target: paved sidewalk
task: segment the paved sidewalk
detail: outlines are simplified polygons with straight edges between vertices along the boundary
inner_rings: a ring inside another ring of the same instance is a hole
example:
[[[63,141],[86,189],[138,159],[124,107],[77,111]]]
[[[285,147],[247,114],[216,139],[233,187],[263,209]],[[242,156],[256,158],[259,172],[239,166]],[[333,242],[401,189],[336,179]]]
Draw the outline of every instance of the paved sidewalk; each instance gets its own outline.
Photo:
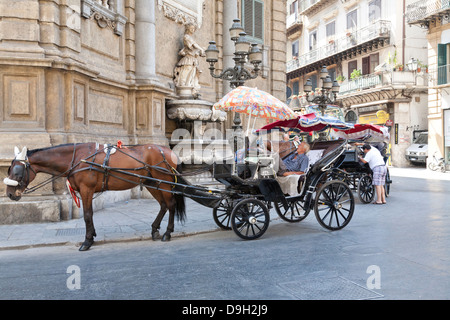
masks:
[[[151,225],[156,217],[160,207],[157,201],[153,199],[140,199],[114,203],[101,210],[94,212],[94,223],[97,235],[94,239],[96,243],[123,241],[151,240]],[[15,249],[51,245],[64,245],[68,244],[79,245],[84,241],[85,231],[84,218],[65,221],[43,223],[0,225],[0,249]],[[212,217],[212,209],[200,205],[190,199],[186,199],[187,216],[184,225],[175,220],[175,230],[171,237],[177,237],[219,230]],[[161,235],[165,232],[169,215],[167,211],[161,225],[160,231]]]
[[[159,211],[159,205],[155,199],[140,199],[114,203],[104,209],[94,212],[94,223],[97,235],[95,239],[96,243],[108,243],[122,241],[131,241],[146,240],[151,241],[151,226]],[[6,225],[0,225],[0,250],[9,249],[15,249],[54,245],[80,245],[85,235],[85,226],[83,218],[66,221],[43,223]],[[186,205],[187,218],[184,225],[175,222],[175,230],[171,237],[178,237],[220,230],[214,222],[211,208],[205,207],[187,198]],[[421,168],[389,168],[394,181],[396,177],[415,177],[423,179],[433,179],[450,180],[450,172],[445,173],[435,172]],[[270,210],[271,224],[281,222],[274,210]],[[161,225],[160,234],[164,233],[167,226],[168,212]]]

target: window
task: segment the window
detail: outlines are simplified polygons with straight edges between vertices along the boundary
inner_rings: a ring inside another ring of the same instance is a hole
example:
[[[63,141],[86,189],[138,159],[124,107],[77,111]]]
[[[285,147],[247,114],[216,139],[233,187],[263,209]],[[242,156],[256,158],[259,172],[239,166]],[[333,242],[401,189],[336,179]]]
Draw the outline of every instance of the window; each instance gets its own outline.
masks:
[[[379,54],[378,53],[370,55],[370,68],[369,73],[371,73],[371,74],[375,72],[375,68],[379,65]]]
[[[369,3],[369,21],[372,22],[380,19],[381,17],[381,0],[374,0]]]
[[[297,40],[292,43],[292,56],[294,57],[298,57],[299,53],[299,41]]]
[[[309,49],[310,51],[316,49],[317,47],[317,30],[313,30],[315,31],[310,32],[309,37]]]
[[[356,29],[357,25],[357,10],[355,10],[353,11],[348,13],[347,16],[347,29]]]
[[[264,17],[264,8],[262,0],[242,0],[242,23],[245,31],[249,37],[262,43],[263,39],[263,35]]]
[[[357,69],[357,60],[353,60],[348,63],[348,79],[351,79],[351,73],[355,70]]]
[[[297,0],[296,0],[292,2],[290,6],[290,15],[294,14],[297,15],[298,8],[298,4]]]
[[[357,116],[355,112],[350,110],[345,116],[345,122],[352,123],[356,123],[357,121]]]
[[[438,73],[437,77],[438,83],[436,84],[441,85],[446,84],[448,83],[449,75],[449,66],[448,53],[450,53],[450,44],[438,44]]]
[[[379,65],[379,55],[380,54],[376,53],[362,59],[362,75],[371,74],[375,72],[375,68]]]
[[[370,73],[370,57],[366,57],[362,59],[362,74],[365,75]]]
[[[336,69],[334,68],[330,68],[329,70],[328,68],[329,75],[332,81],[334,81],[336,78]]]
[[[327,38],[332,37],[335,35],[335,21],[331,22],[326,25],[326,36]]]
[[[298,95],[299,93],[299,83],[300,82],[296,81],[294,82],[293,83],[293,95]]]
[[[312,90],[314,91],[317,87],[317,75],[314,75],[310,76],[310,77],[312,84]]]

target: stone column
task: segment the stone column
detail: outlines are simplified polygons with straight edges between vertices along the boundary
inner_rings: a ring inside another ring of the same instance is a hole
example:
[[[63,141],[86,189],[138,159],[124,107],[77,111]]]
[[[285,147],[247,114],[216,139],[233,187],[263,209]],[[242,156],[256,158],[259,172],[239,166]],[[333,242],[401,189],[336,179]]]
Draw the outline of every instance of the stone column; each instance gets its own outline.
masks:
[[[229,29],[233,23],[233,19],[238,18],[238,13],[237,9],[238,7],[237,0],[228,0],[223,2],[223,38],[223,69],[234,66],[234,60],[233,60],[235,48],[233,40],[231,41]],[[223,93],[225,94],[232,90],[228,81],[223,81]]]
[[[136,29],[136,82],[151,82],[157,80],[156,71],[156,44],[155,21],[155,6],[156,8],[155,0],[136,0],[136,5],[135,9],[136,15],[136,21],[135,25]]]
[[[222,41],[223,49],[223,69],[232,67],[236,64],[233,59],[235,50],[234,42],[231,39],[230,32],[229,30],[233,23],[233,19],[239,18],[238,11],[238,5],[237,0],[227,0],[223,2],[223,20],[222,18],[223,26],[223,31]],[[222,89],[224,95],[231,91],[230,82],[228,81],[223,81],[223,85]],[[231,128],[233,125],[234,113],[231,117],[231,113],[227,118],[227,123],[226,127]]]

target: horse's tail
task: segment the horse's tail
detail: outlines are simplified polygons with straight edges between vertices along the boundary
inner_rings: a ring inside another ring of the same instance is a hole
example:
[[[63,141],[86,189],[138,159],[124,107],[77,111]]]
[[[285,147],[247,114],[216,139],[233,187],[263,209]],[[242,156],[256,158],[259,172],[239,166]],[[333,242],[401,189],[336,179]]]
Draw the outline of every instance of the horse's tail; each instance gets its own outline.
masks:
[[[175,210],[175,217],[176,215],[178,221],[180,222],[184,222],[186,217],[186,210],[185,197],[183,193],[174,193],[175,203],[176,201]],[[182,184],[188,184],[187,181],[180,176],[178,176],[176,182]],[[177,173],[182,173],[182,163],[178,163],[176,169]],[[176,185],[174,190],[178,189]]]

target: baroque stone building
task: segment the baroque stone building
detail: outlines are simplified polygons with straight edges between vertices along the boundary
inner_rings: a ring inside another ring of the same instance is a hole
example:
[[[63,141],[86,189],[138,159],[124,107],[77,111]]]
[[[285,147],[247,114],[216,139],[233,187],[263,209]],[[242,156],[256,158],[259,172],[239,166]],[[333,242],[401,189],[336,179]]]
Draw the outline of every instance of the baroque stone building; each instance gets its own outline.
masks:
[[[173,82],[174,68],[179,58],[178,53],[183,46],[183,36],[186,23],[193,23],[197,28],[194,37],[201,46],[207,48],[209,40],[215,40],[220,51],[220,58],[216,66],[220,69],[233,65],[234,44],[229,38],[228,30],[236,17],[240,18],[248,35],[263,50],[262,76],[245,84],[271,93],[282,100],[285,96],[285,0],[279,0],[98,0],[24,0],[18,1],[0,0],[0,134],[2,143],[0,147],[0,175],[2,180],[14,156],[14,146],[26,146],[30,149],[80,142],[116,143],[120,139],[126,144],[158,143],[168,145],[171,131],[178,125],[166,116],[166,102],[178,99]],[[67,219],[80,216],[73,207],[62,181],[57,181],[14,203],[5,198],[5,186],[0,185],[0,224],[31,221]],[[210,76],[207,62],[202,58],[198,69],[203,71],[199,78],[201,99],[215,102],[228,91],[229,85]],[[37,182],[48,178],[43,175]],[[232,126],[229,119],[225,127]]]

